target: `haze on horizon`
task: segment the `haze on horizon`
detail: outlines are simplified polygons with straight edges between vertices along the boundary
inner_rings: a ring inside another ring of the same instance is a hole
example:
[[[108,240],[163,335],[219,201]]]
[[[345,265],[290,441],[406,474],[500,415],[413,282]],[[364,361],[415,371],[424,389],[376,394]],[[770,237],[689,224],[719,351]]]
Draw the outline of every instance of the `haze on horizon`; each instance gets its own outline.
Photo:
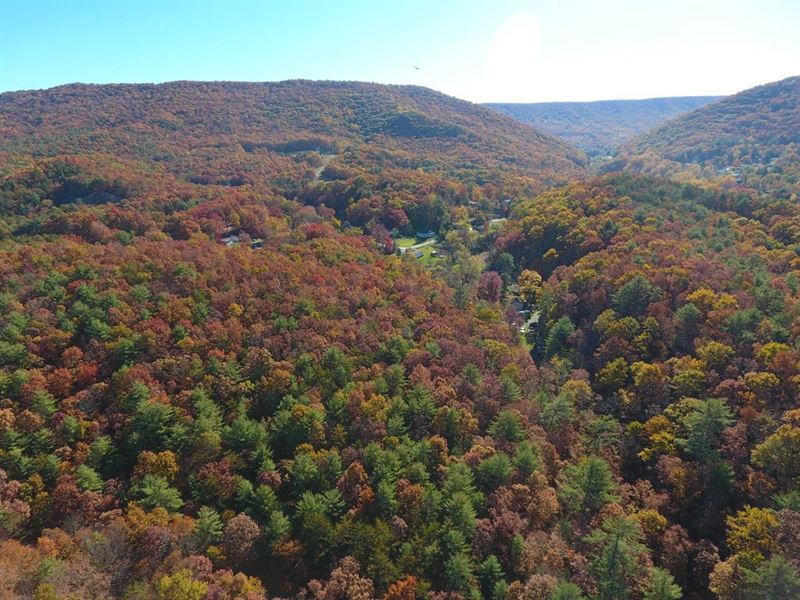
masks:
[[[664,96],[724,95],[800,73],[800,4],[789,0],[670,1],[666,2],[568,0],[424,1],[373,3],[361,1],[234,1],[99,2],[95,0],[4,0],[0,5],[0,92],[50,87],[67,83],[158,82],[177,80],[270,81],[303,78],[423,85],[474,102],[532,102],[646,98]]]

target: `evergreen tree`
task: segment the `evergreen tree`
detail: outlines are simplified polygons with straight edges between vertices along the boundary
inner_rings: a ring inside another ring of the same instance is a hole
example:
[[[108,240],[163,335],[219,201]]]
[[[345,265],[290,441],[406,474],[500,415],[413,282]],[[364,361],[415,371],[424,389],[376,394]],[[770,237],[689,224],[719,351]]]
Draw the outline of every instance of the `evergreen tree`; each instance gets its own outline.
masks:
[[[195,527],[194,538],[200,548],[205,549],[211,544],[215,544],[221,541],[223,536],[223,523],[218,513],[209,507],[204,506],[199,509]]]
[[[704,462],[710,461],[716,454],[716,447],[723,430],[733,423],[732,413],[724,400],[716,398],[700,402],[698,406],[685,417],[684,422],[687,434],[684,444],[688,452],[696,458]]]
[[[522,440],[524,436],[524,431],[521,416],[515,411],[504,410],[499,413],[492,422],[487,432],[495,438],[507,442],[518,442]]]
[[[676,584],[673,577],[668,571],[658,568],[652,568],[650,583],[648,590],[644,596],[644,600],[679,600],[683,596],[681,588]]]
[[[76,468],[75,474],[76,482],[81,489],[96,492],[102,492],[104,481],[93,468],[83,464]]]
[[[643,315],[649,305],[658,295],[658,289],[651,284],[648,279],[639,274],[637,274],[630,280],[615,292],[612,297],[612,306],[621,316],[639,316]]]
[[[615,486],[612,477],[611,469],[604,459],[592,456],[583,458],[575,465],[571,465],[564,470],[565,478],[560,490],[560,495],[569,508],[575,512],[586,514],[594,513],[607,503],[614,502],[618,499],[613,493]]]
[[[629,596],[629,584],[643,575],[639,557],[647,552],[647,548],[641,543],[641,532],[636,522],[628,517],[609,517],[584,540],[596,547],[591,564],[593,572],[598,582],[599,593],[598,600],[627,600]]]
[[[561,354],[566,350],[568,338],[575,332],[575,326],[568,316],[563,316],[553,325],[548,334],[545,343],[545,356],[550,357]]]
[[[475,585],[475,578],[473,572],[473,564],[468,554],[462,551],[455,554],[448,559],[444,567],[444,579],[445,585],[448,590],[461,593],[463,596],[468,597],[472,595],[472,591]]]
[[[474,532],[476,524],[476,511],[468,494],[458,490],[445,500],[444,507],[445,518],[451,528],[459,530],[466,536],[470,537]]]
[[[768,600],[796,598],[800,598],[800,575],[797,569],[782,556],[777,555],[759,565],[755,571],[745,570],[747,595],[748,600]]]
[[[150,474],[146,474],[132,489],[134,495],[142,506],[147,509],[151,510],[157,507],[161,507],[170,512],[175,512],[183,505],[183,501],[180,496],[178,490],[170,486],[166,479],[162,477]]]
[[[35,412],[46,418],[50,417],[55,413],[57,408],[55,399],[51,394],[43,390],[38,390],[33,395],[31,402],[31,409]]]
[[[473,474],[470,468],[465,464],[461,462],[454,462],[448,467],[442,489],[442,492],[445,498],[451,498],[458,492],[463,492],[470,500],[473,506],[477,507],[482,503],[483,497],[481,493],[475,488]]]
[[[551,600],[585,600],[585,598],[582,594],[580,588],[572,582],[561,581],[551,596]]]
[[[490,554],[481,564],[478,569],[478,579],[484,599],[491,599],[498,583],[504,582],[505,573],[503,571],[500,562],[494,554]]]
[[[512,378],[507,375],[500,376],[501,392],[503,400],[507,403],[511,403],[517,401],[522,395],[520,387]]]
[[[507,455],[502,453],[498,453],[487,458],[480,463],[476,469],[476,477],[479,485],[486,494],[489,494],[499,486],[507,484],[513,470],[511,462]]]
[[[525,478],[539,468],[539,456],[535,446],[529,442],[523,441],[518,445],[517,450],[512,461],[514,466]]]

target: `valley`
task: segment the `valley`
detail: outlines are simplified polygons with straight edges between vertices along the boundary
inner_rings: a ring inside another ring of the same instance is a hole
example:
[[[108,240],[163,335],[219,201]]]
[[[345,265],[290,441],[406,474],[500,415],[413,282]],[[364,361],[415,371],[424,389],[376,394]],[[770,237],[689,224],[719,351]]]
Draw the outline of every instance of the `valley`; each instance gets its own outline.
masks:
[[[716,96],[660,98],[637,100],[609,100],[589,102],[557,102],[530,104],[485,104],[490,108],[514,118],[532,127],[552,134],[580,148],[593,157],[607,156],[614,153],[622,144],[670,119],[721,99]]]

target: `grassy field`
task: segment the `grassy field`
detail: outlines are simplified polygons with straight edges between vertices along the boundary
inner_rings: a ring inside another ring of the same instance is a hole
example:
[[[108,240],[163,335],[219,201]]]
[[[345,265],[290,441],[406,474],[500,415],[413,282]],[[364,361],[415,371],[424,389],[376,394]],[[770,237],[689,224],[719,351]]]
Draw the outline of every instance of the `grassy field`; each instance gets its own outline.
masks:
[[[437,242],[433,240],[424,240],[419,238],[409,237],[401,237],[394,240],[397,247],[401,249],[407,249],[420,244],[425,244],[420,246],[413,251],[409,250],[409,252],[413,252],[416,257],[416,252],[420,252],[422,256],[418,259],[421,263],[427,266],[433,265],[439,258],[432,254],[437,248]]]
[[[416,239],[412,237],[403,237],[395,239],[395,244],[400,248],[407,248],[412,246],[417,243]]]
[[[494,218],[496,219],[491,219],[489,222],[489,231],[493,231],[500,228],[502,225],[507,219],[505,218]]]
[[[437,256],[433,256],[432,252],[436,250],[436,245],[429,245],[418,248],[422,255],[419,261],[428,266],[432,265],[435,261],[439,260]]]
[[[530,353],[533,349],[534,346],[528,342],[525,335],[520,335],[520,342],[523,347]]]

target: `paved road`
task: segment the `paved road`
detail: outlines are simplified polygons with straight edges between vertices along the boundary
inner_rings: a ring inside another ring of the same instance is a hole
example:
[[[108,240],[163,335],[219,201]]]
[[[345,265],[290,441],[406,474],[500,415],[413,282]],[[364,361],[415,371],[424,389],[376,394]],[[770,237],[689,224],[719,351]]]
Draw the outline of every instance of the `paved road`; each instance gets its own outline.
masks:
[[[400,248],[401,253],[405,253],[407,251],[412,250],[416,250],[423,247],[431,245],[436,244],[438,240],[436,238],[432,238],[425,241],[415,245],[403,248]]]

